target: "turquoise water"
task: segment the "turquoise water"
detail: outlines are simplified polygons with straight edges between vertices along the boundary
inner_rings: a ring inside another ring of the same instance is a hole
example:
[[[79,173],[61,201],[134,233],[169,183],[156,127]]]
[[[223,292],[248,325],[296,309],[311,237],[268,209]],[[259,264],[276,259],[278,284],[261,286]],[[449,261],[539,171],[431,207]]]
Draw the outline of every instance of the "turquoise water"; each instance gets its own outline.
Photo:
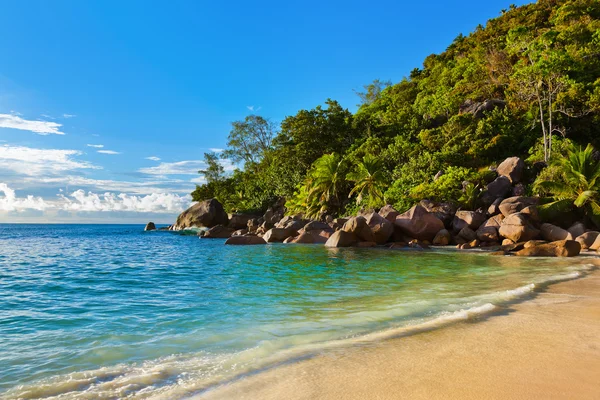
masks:
[[[585,266],[572,261],[494,257],[475,253],[403,251],[380,249],[330,249],[317,245],[223,246],[224,240],[210,240],[164,232],[143,232],[143,225],[0,225],[0,398],[33,398],[59,396],[66,398],[183,398],[240,375],[285,361],[317,353],[332,346],[351,346],[354,340],[375,340],[386,333],[428,324],[433,326],[457,319],[472,318],[528,294],[536,284],[573,277]]]

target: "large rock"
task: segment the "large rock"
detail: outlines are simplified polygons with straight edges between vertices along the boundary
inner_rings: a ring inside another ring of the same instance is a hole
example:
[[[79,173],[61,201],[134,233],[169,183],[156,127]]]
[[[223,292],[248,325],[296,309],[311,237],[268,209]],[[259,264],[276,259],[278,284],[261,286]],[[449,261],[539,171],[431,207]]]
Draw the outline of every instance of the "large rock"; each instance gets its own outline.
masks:
[[[475,232],[468,226],[464,226],[459,232],[457,236],[463,239],[467,242],[470,242],[478,238]]]
[[[500,203],[499,208],[502,214],[506,217],[512,214],[519,212],[525,208],[533,205],[537,205],[539,201],[539,198],[527,197],[512,197],[504,200]]]
[[[352,217],[343,225],[342,230],[353,234],[361,241],[368,242],[374,242],[375,238],[373,233],[367,222],[366,218],[360,216],[356,217]]]
[[[487,191],[486,195],[494,199],[507,197],[506,196],[510,193],[512,189],[512,185],[511,181],[508,177],[504,176],[499,176],[493,181],[487,185]]]
[[[312,230],[308,232],[306,232],[313,236],[314,242],[315,243],[326,243],[329,238],[330,238],[334,231],[330,229],[328,230]]]
[[[215,199],[209,199],[195,204],[183,212],[179,215],[174,226],[173,230],[180,230],[193,227],[199,228],[202,227],[206,227],[210,228],[217,225],[228,225],[228,216],[220,202]]]
[[[600,239],[598,239],[600,232],[594,231],[589,231],[579,236],[574,240],[578,241],[581,245],[583,250],[584,249],[598,250],[598,248],[594,249],[596,242],[600,247]]]
[[[303,229],[306,232],[316,230],[318,231],[323,230],[328,230],[332,228],[326,223],[318,221],[311,221],[304,226]]]
[[[154,223],[149,221],[145,227],[144,231],[151,231],[156,230],[156,227]]]
[[[457,210],[457,208],[455,204],[443,202],[439,203],[433,202],[429,200],[422,200],[419,204],[424,207],[427,211],[435,216],[443,222],[445,227],[450,228],[452,227],[453,220]]]
[[[549,242],[564,240],[573,240],[572,235],[567,231],[557,226],[547,223],[545,223],[540,226],[541,235],[543,239]]]
[[[532,257],[540,256],[545,257],[571,257],[579,255],[581,250],[581,245],[579,242],[572,240],[563,240],[559,241],[556,241],[549,243],[535,245],[516,252],[515,255],[519,256]]]
[[[464,227],[468,227],[473,230],[477,230],[484,221],[486,220],[484,214],[478,212],[472,211],[461,211],[456,212],[452,225],[455,232],[460,232]]]
[[[487,211],[490,216],[494,216],[501,213],[500,209],[499,207],[503,200],[503,198],[498,198],[492,202]]]
[[[499,99],[487,99],[482,102],[476,102],[472,100],[468,99],[461,105],[459,109],[461,114],[468,113],[472,114],[476,119],[480,119],[484,117],[486,113],[491,111],[498,107],[504,108],[506,104],[506,101]]]
[[[437,233],[432,242],[433,245],[440,246],[445,246],[449,245],[452,239],[452,238],[449,231],[445,229],[442,229]]]
[[[305,232],[293,238],[290,238],[293,240],[289,241],[292,243],[305,244],[310,244],[315,243],[315,239],[313,235],[309,232]]]
[[[393,233],[394,229],[394,225],[389,221],[377,213],[373,212],[366,217],[366,221],[373,234],[375,240],[374,241],[378,244],[385,244],[391,237]]]
[[[329,238],[325,244],[326,247],[350,247],[354,245],[359,241],[357,237],[352,233],[342,230],[338,230]]]
[[[264,239],[254,235],[245,235],[243,236],[233,236],[226,240],[225,245],[264,245],[267,243]]]
[[[436,234],[441,230],[445,228],[443,222],[434,215],[430,213],[423,207],[419,205],[416,205],[408,211],[396,217],[394,224],[402,233],[409,237],[414,239],[432,241]]]
[[[535,239],[539,236],[540,231],[533,226],[528,220],[526,214],[516,213],[510,215],[502,221],[499,231],[500,236],[511,240],[515,243],[524,242]]]
[[[266,232],[263,238],[268,243],[280,242],[278,243],[284,242],[284,240],[291,236],[295,236],[299,233],[293,229],[283,228],[272,228]]]
[[[499,237],[498,228],[493,226],[487,226],[483,227],[482,225],[476,232],[476,237],[482,242],[497,242],[499,241]]]
[[[227,238],[231,237],[234,231],[232,228],[229,228],[222,225],[218,225],[211,228],[207,231],[204,234],[201,238]]]
[[[394,223],[396,218],[400,213],[396,210],[390,205],[389,204],[382,207],[379,211],[379,215],[380,215],[392,223]]]
[[[496,170],[498,175],[507,177],[513,184],[520,182],[525,165],[522,159],[518,157],[509,157],[499,165]]]
[[[229,227],[235,230],[244,229],[248,228],[248,222],[257,216],[246,214],[235,213],[229,215]]]
[[[578,237],[585,233],[586,229],[586,228],[584,224],[580,222],[576,222],[568,228],[568,232],[572,235],[573,239]]]

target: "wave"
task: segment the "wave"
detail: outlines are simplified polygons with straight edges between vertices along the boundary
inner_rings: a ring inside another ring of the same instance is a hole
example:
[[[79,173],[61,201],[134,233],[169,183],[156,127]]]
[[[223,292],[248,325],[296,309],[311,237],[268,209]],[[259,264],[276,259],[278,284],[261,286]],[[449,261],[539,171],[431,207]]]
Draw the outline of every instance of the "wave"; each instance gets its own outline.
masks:
[[[382,340],[407,336],[445,327],[463,321],[478,320],[495,313],[513,302],[521,301],[534,294],[536,290],[554,283],[576,279],[586,275],[594,266],[585,264],[581,269],[569,273],[551,276],[517,288],[464,298],[460,302],[447,305],[446,309],[428,318],[416,318],[409,321],[404,321],[404,325],[332,340],[324,333],[317,333],[308,337],[289,337],[274,341],[265,341],[252,348],[233,353],[213,354],[203,352],[188,354],[178,354],[134,364],[123,364],[86,371],[75,372],[16,387],[3,394],[4,399],[110,399],[117,398],[158,400],[190,397],[220,385],[260,371],[314,356],[326,350],[366,344]]]

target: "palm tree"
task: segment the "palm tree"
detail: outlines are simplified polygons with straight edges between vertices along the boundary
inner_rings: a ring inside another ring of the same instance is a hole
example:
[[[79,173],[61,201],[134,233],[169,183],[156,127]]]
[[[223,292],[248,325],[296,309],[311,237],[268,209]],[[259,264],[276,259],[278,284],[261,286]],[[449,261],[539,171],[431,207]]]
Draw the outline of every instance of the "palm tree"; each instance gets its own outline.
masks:
[[[333,152],[332,154],[326,154],[322,156],[314,162],[312,171],[311,171],[308,184],[310,195],[315,197],[322,203],[332,202],[338,204],[338,196],[341,189],[345,182],[346,166],[343,158]]]
[[[375,206],[383,204],[384,200],[383,191],[388,185],[382,166],[380,159],[370,154],[364,156],[362,161],[358,163],[354,171],[347,175],[347,179],[355,184],[348,197],[358,194],[357,199],[357,204],[360,204],[365,196],[368,197],[367,206]]]
[[[558,170],[558,179],[550,180],[539,180],[535,182],[535,189],[539,192],[551,194],[555,201],[545,206],[558,210],[574,206],[578,209],[582,210],[585,214],[596,226],[600,227],[600,163],[594,159],[594,147],[589,143],[585,149],[579,146],[571,146],[567,151],[567,157],[555,157],[551,165]]]

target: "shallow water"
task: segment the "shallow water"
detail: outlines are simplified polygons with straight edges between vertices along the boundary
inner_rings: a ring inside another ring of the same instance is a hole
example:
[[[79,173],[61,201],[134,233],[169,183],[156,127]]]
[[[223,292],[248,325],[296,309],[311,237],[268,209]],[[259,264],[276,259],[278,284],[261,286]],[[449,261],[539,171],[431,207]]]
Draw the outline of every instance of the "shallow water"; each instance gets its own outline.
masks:
[[[60,396],[64,398],[178,398],[188,396],[245,373],[318,352],[330,347],[377,339],[395,331],[439,326],[457,319],[472,318],[530,293],[539,283],[576,277],[585,267],[584,263],[564,260],[493,257],[478,253],[372,249],[330,249],[317,245],[223,246],[223,240],[210,240],[164,232],[143,232],[142,225],[0,225],[0,396],[7,398],[34,398]]]

